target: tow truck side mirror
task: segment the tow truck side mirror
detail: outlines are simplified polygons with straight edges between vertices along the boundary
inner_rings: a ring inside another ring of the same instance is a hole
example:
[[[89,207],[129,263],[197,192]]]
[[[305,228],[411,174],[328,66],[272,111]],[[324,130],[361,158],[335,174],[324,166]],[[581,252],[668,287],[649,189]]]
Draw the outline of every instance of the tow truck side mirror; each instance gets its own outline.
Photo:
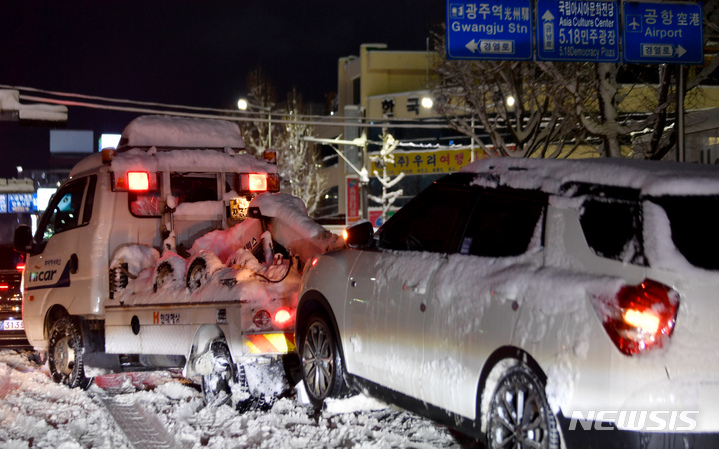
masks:
[[[20,225],[15,229],[14,238],[13,244],[15,251],[22,253],[29,253],[33,254],[36,253],[36,246],[33,239],[32,232],[29,226],[25,225]]]

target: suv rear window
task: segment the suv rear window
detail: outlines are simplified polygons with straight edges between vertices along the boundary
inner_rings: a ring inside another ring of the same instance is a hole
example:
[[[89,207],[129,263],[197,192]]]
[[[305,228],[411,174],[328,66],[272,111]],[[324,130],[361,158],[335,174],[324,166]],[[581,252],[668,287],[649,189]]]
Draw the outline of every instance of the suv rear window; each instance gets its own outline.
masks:
[[[672,240],[675,246],[688,262],[697,267],[709,270],[719,270],[719,232],[719,196],[668,196],[650,199],[664,209],[670,222]]]
[[[646,260],[643,249],[641,208],[638,202],[604,198],[590,198],[584,202],[580,221],[585,238],[592,251],[599,256],[646,267]]]

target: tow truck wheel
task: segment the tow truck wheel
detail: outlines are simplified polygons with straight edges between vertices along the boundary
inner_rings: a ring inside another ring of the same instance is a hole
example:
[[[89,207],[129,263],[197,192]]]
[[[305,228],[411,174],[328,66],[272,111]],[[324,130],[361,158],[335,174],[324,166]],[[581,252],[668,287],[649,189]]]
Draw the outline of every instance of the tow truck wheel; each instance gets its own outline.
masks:
[[[90,379],[85,377],[83,357],[84,351],[82,340],[82,336],[77,325],[68,315],[61,318],[53,324],[50,334],[48,349],[48,363],[51,376],[55,382],[66,385],[71,388],[81,387],[86,389],[90,384]]]
[[[153,285],[153,291],[156,292],[161,289],[165,283],[171,280],[172,276],[174,270],[172,266],[169,262],[162,262],[157,268],[155,281]]]
[[[193,260],[187,272],[186,284],[188,289],[193,292],[200,288],[203,284],[205,275],[206,267],[206,262],[203,258],[199,257]]]
[[[236,382],[236,373],[229,349],[225,341],[221,340],[214,340],[210,346],[210,351],[212,355],[212,371],[207,375],[202,375],[202,389],[206,404],[215,407],[230,403],[232,398],[232,387]]]

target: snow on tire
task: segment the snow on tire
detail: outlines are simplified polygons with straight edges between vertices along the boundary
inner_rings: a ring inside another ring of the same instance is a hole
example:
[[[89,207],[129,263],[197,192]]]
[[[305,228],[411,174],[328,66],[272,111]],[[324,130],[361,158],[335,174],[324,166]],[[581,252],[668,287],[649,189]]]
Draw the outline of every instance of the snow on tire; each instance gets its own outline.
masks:
[[[184,280],[184,275],[186,267],[186,260],[179,255],[172,253],[159,258],[154,274],[152,286],[154,293],[170,286],[181,286]]]
[[[186,286],[190,292],[195,292],[207,282],[215,272],[224,267],[224,265],[215,254],[204,249],[197,254],[188,262],[188,266],[186,274]]]
[[[232,387],[237,381],[236,373],[229,349],[225,341],[221,340],[216,340],[211,343],[210,350],[212,357],[212,371],[208,374],[202,376],[202,389],[206,404],[209,406],[216,407],[229,403],[232,398]]]

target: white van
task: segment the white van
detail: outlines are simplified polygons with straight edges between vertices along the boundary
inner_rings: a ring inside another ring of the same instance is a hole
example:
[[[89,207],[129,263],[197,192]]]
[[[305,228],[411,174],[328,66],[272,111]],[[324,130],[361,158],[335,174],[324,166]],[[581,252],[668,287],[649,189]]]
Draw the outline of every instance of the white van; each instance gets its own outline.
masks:
[[[26,225],[16,229],[15,249],[28,253],[23,304],[23,320],[28,339],[36,350],[47,355],[50,372],[56,381],[74,387],[88,385],[97,368],[113,371],[184,366],[186,375],[202,375],[208,401],[225,392],[245,374],[237,364],[248,357],[268,355],[286,359],[294,354],[293,319],[299,281],[298,263],[294,264],[284,249],[272,246],[273,221],[249,204],[259,193],[279,191],[277,166],[241,152],[245,146],[236,124],[230,122],[144,115],[127,125],[117,151],[104,150],[79,162],[52,199],[34,236]],[[282,342],[258,350],[251,340],[258,335]],[[269,200],[288,203],[287,195],[267,193]],[[224,248],[217,249],[217,233],[223,234]],[[208,376],[222,377],[219,388]],[[274,320],[280,309],[282,320]],[[280,273],[275,280],[268,273]],[[284,242],[289,251],[293,242]]]

